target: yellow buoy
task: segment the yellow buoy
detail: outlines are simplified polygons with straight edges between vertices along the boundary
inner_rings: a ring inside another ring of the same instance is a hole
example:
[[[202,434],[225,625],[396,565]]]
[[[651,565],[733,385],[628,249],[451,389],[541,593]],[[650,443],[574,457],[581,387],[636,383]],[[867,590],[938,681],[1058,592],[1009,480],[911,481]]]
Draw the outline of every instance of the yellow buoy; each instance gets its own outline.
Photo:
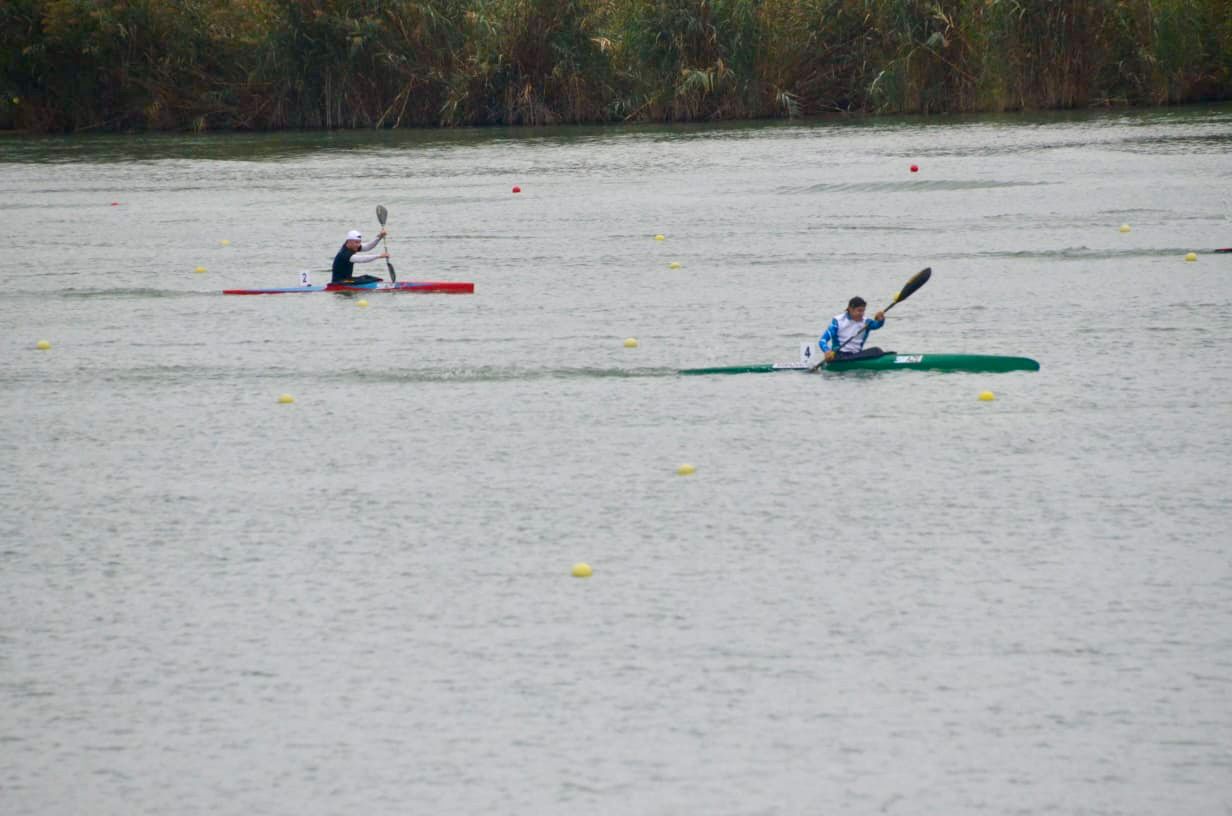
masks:
[[[654,240],[658,241],[662,241],[665,240],[665,236],[662,234],[657,234],[654,236]]]
[[[14,96],[11,101],[12,101],[12,104],[16,105],[20,104],[20,97]]]
[[[580,562],[573,565],[572,570],[572,576],[580,578],[587,578],[592,576],[593,572],[591,566],[583,562]]]
[[[625,348],[636,348],[639,344],[636,338],[631,337],[626,339],[625,339],[623,344]]]
[[[294,402],[294,399],[292,395],[284,393],[279,396],[277,400],[279,404],[290,404]]]
[[[978,398],[982,401],[990,401],[995,400],[995,396],[993,392],[986,390],[981,392]]]
[[[1128,233],[1132,230],[1129,224],[1122,224],[1118,230],[1122,233]]]
[[[50,342],[46,340],[38,340],[35,347],[39,350],[47,350],[51,348]]]
[[[220,245],[224,247],[231,245],[231,241],[227,239],[221,239],[219,242]]]
[[[197,266],[194,270],[194,272],[199,274],[204,273],[206,272],[206,268],[202,266]]]
[[[675,473],[680,476],[687,476],[695,473],[696,469],[692,464],[684,463],[678,466]]]
[[[359,307],[366,307],[369,305],[368,301],[364,299],[358,300],[356,305]]]
[[[1185,261],[1189,262],[1193,262],[1197,260],[1197,255],[1193,252],[1189,252],[1185,257]]]
[[[669,268],[673,269],[677,269],[681,267],[681,266],[680,262],[674,261],[670,263],[669,264]]]

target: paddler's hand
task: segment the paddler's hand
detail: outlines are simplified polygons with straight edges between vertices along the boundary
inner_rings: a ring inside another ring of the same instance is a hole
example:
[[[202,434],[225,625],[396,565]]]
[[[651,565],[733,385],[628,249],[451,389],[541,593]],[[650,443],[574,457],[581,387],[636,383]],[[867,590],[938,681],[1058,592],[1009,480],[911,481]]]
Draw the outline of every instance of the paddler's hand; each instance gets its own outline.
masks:
[[[874,319],[877,321],[884,321],[885,317],[885,313],[884,310],[880,310],[874,314]]]
[[[378,239],[382,239],[386,237],[387,233],[387,231],[386,230],[382,228],[378,234]]]
[[[384,252],[377,256],[378,258],[387,259],[390,257],[388,252]]]
[[[835,359],[836,355],[836,351],[830,350],[825,352],[824,357],[825,361],[829,362]]]

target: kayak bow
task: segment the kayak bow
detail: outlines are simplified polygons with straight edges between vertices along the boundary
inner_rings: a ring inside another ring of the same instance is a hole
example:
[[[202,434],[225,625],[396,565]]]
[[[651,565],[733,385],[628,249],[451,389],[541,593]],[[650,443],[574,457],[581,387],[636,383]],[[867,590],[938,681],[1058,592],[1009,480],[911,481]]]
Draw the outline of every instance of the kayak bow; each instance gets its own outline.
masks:
[[[395,293],[432,293],[469,294],[474,292],[474,284],[470,282],[442,282],[438,281],[420,282],[381,282],[353,285],[337,284],[276,288],[248,289],[236,289],[222,290],[225,295],[255,295],[301,293],[330,292]]]
[[[1041,367],[1037,361],[1024,357],[987,355],[949,354],[910,354],[890,352],[878,356],[849,360],[836,360],[824,365],[821,370],[829,372],[868,371],[884,371],[906,369],[925,370],[977,372],[1037,371]],[[808,372],[816,369],[805,363],[781,363],[687,369],[678,372],[683,375],[762,373],[789,371]]]

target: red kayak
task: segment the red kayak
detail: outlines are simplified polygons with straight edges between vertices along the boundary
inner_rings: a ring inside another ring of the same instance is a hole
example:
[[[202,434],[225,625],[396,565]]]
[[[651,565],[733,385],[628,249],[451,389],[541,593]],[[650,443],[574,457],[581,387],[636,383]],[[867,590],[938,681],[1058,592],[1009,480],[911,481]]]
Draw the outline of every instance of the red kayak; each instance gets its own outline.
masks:
[[[350,285],[346,284],[334,284],[278,288],[236,289],[222,290],[225,295],[254,295],[331,292],[386,293],[414,293],[425,294],[429,293],[470,294],[474,292],[474,282],[442,282],[438,281],[420,282],[380,282]]]

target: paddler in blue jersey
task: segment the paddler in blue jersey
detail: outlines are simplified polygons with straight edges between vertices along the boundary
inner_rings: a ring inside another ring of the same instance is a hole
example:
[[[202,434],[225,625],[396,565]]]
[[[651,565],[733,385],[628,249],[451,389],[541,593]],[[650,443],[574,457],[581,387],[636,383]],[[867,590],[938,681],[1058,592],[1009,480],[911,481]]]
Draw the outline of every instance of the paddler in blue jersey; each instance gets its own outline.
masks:
[[[353,264],[370,262],[390,258],[387,252],[373,255],[357,254],[361,252],[366,253],[375,247],[387,233],[383,228],[372,241],[365,245],[360,232],[354,229],[349,232],[344,243],[333,260],[331,284],[346,283],[365,283],[376,282],[383,279],[370,275],[354,276]]]
[[[834,317],[820,339],[819,344],[826,362],[855,356],[861,353],[869,332],[881,328],[886,320],[884,310],[876,312],[872,319],[865,319],[866,301],[857,295],[849,300],[847,309],[842,313]],[[869,353],[880,350],[871,347]]]

